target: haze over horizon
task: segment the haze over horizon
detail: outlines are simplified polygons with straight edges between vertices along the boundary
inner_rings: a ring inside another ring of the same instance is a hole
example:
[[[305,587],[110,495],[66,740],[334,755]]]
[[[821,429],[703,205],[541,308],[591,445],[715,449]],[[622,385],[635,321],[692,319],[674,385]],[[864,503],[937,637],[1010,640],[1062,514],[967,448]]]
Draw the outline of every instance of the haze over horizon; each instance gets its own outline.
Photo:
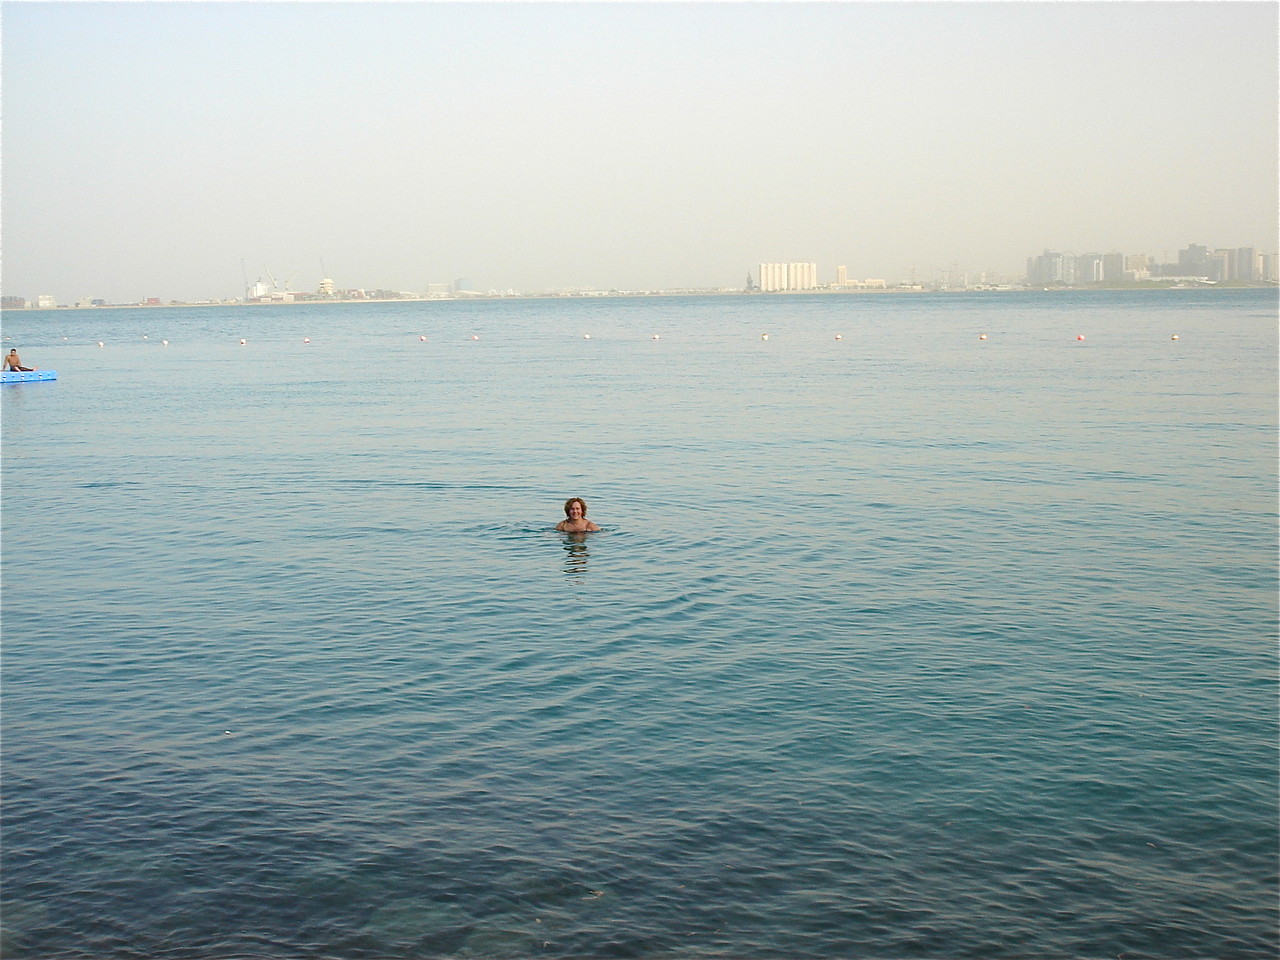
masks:
[[[266,268],[298,290],[315,290],[325,270],[338,286],[413,290],[467,276],[478,289],[738,287],[759,261],[817,261],[822,282],[842,263],[853,277],[901,278],[951,268],[1015,275],[1043,248],[1172,256],[1184,245],[1277,247],[1277,3],[1266,2],[962,3],[7,3],[3,4],[3,293],[14,296],[100,297],[110,301],[236,298]]]

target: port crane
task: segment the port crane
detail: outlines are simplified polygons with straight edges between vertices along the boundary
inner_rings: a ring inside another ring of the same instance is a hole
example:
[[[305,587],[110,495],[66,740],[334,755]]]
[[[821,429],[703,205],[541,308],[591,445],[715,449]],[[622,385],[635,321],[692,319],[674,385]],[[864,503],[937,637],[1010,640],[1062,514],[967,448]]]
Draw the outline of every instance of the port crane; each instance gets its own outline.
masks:
[[[271,290],[273,293],[284,292],[292,292],[292,285],[296,278],[297,274],[285,281],[282,290],[280,282],[271,271],[268,267],[264,265],[263,269],[271,283]]]

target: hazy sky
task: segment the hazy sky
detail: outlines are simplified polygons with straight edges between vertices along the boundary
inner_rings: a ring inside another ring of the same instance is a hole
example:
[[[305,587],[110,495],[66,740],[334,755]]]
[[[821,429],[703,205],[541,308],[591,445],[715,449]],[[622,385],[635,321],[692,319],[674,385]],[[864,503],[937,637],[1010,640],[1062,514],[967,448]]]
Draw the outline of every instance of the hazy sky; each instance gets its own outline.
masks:
[[[466,276],[476,288],[740,286],[759,261],[816,261],[823,283],[844,263],[851,277],[927,277],[944,268],[1017,274],[1042,249],[1171,255],[1186,245],[1277,247],[1277,4],[1268,2],[940,3],[4,3],[3,8],[3,293],[22,296],[191,299],[235,297],[266,268],[298,290],[315,290],[323,265],[339,286],[412,290]]]

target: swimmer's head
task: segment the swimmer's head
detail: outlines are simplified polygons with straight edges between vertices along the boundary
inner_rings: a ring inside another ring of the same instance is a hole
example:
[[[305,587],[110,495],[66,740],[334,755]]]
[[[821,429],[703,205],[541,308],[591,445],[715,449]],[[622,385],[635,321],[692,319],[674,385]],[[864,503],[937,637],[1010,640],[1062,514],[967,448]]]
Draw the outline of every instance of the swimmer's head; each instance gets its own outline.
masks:
[[[564,505],[564,510],[566,517],[571,517],[571,507],[575,504],[579,505],[581,510],[580,516],[585,518],[587,511],[587,506],[584,500],[578,497],[574,497],[567,500]]]

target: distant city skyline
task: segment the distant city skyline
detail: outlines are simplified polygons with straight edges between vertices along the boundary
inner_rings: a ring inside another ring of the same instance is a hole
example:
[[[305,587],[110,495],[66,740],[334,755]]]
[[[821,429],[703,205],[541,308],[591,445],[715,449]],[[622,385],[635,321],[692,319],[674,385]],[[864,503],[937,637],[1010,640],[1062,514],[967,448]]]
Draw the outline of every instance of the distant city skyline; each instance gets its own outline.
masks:
[[[844,265],[847,278],[927,281],[960,273],[1017,279],[1043,250],[1141,253],[1166,263],[1189,243],[1273,252],[1277,242],[1277,5],[1257,2],[1041,3],[61,3],[9,1],[3,5],[2,289],[5,296],[115,302],[234,299],[269,270],[273,286],[315,291],[325,278],[344,289],[424,292],[465,277],[487,290],[736,288],[759,263],[815,263],[823,285]]]
[[[91,296],[76,297],[71,303],[47,292],[34,298],[5,293],[1,306],[5,309],[211,303],[332,300],[569,295],[587,293],[657,294],[671,292],[744,292],[864,291],[903,288],[934,290],[998,289],[1012,287],[1115,285],[1176,280],[1274,285],[1280,282],[1280,254],[1251,247],[1219,248],[1191,244],[1177,251],[1176,260],[1119,251],[1080,254],[1046,249],[1041,254],[1028,257],[1025,272],[1016,276],[964,270],[957,265],[929,276],[890,279],[853,276],[845,263],[833,266],[831,280],[823,280],[818,263],[803,261],[757,263],[743,286],[704,284],[681,288],[595,288],[568,286],[540,290],[480,289],[467,278],[456,278],[451,282],[433,282],[414,289],[371,288],[339,284],[329,277],[321,277],[314,289],[296,289],[288,282],[283,286],[269,270],[270,283],[259,279],[245,285],[241,295],[204,299],[147,297],[136,301],[114,302]]]

